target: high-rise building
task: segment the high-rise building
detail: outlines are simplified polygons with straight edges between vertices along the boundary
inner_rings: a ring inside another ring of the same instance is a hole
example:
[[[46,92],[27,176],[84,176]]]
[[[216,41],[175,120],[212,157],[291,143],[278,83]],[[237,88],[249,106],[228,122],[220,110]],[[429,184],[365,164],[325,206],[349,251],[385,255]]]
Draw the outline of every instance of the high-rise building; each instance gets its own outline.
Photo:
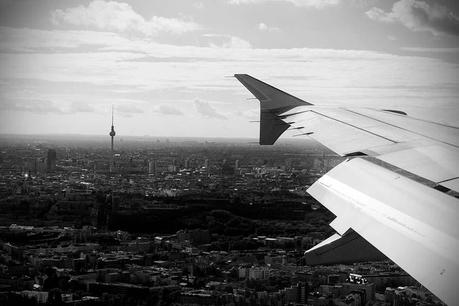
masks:
[[[152,160],[150,162],[149,160],[148,167],[148,173],[151,174],[155,174],[156,168],[156,161]]]
[[[55,150],[53,149],[48,149],[46,163],[46,167],[47,171],[54,171],[56,167],[57,154]]]
[[[34,169],[36,173],[44,173],[46,170],[46,160],[43,156],[43,158],[37,158],[35,161],[34,165]]]
[[[221,171],[222,175],[233,175],[234,173],[234,169],[226,159],[224,159],[221,166]]]

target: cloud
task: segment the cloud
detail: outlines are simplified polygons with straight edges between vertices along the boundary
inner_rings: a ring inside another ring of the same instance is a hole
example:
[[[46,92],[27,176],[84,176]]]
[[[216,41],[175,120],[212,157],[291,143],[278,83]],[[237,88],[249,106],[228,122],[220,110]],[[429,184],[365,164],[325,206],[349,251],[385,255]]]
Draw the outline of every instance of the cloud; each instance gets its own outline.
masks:
[[[241,38],[236,36],[216,34],[205,34],[201,36],[205,39],[208,40],[208,45],[213,48],[219,48],[240,49],[250,49],[251,47],[251,43]]]
[[[56,113],[63,114],[64,112],[51,101],[42,99],[33,99],[15,98],[10,99],[3,99],[2,103],[0,103],[0,109],[11,111],[16,111],[36,113],[43,114],[52,113]]]
[[[25,28],[15,28],[0,26],[0,38],[1,36],[0,52],[17,52],[21,53],[28,52],[37,52],[49,51],[53,53],[67,51],[76,51],[73,49],[86,48],[96,49],[115,44],[125,44],[129,42],[128,40],[115,33],[106,32],[84,31],[67,31],[53,30],[51,31]]]
[[[183,112],[176,108],[172,106],[168,105],[161,105],[154,110],[154,111],[165,115],[183,115]]]
[[[235,115],[236,116],[241,117],[247,120],[252,123],[256,123],[257,119],[258,121],[260,116],[260,111],[258,107],[256,108],[250,109],[242,111],[239,110],[234,113]]]
[[[251,48],[251,44],[247,41],[238,37],[234,36],[231,36],[228,42],[225,43],[221,46],[224,48],[233,48],[246,49]]]
[[[283,2],[292,4],[298,7],[301,7],[321,9],[328,7],[335,6],[341,3],[341,0],[229,0],[228,3],[236,5],[247,4],[256,4],[270,2]]]
[[[87,103],[83,102],[72,102],[69,108],[69,112],[73,113],[76,112],[85,112],[83,113],[94,112],[95,110],[95,108]]]
[[[196,109],[198,113],[199,113],[203,116],[208,118],[223,119],[227,120],[227,117],[221,114],[214,109],[209,103],[205,101],[195,100],[194,103]]]
[[[403,52],[404,56],[386,53],[361,50],[337,50],[304,48],[282,49],[247,49],[217,48],[161,44],[137,37],[122,37],[113,33],[107,38],[107,32],[88,32],[72,31],[71,35],[78,44],[104,42],[103,47],[85,52],[52,52],[53,47],[67,44],[65,37],[68,31],[17,29],[18,33],[8,42],[12,49],[22,49],[26,46],[34,51],[45,42],[51,52],[23,53],[8,52],[0,54],[0,93],[11,98],[33,98],[51,101],[64,111],[72,101],[85,101],[96,107],[96,113],[52,114],[35,125],[39,132],[59,129],[63,131],[105,131],[107,122],[101,124],[100,113],[109,118],[109,105],[125,105],[130,110],[145,110],[143,114],[134,115],[129,123],[134,128],[127,133],[141,135],[155,131],[158,135],[217,136],[258,136],[258,124],[247,121],[257,119],[256,112],[251,119],[233,115],[236,110],[258,109],[258,102],[235,78],[224,78],[235,73],[248,73],[272,85],[313,103],[355,106],[391,107],[400,109],[400,105],[424,106],[440,110],[445,105],[456,105],[459,95],[457,85],[459,67],[432,57],[430,53],[424,54]],[[199,97],[201,101],[207,101],[217,114],[228,118],[209,129],[209,122],[218,119],[195,120],[203,115],[196,110],[202,106],[189,97]],[[166,116],[151,112],[161,104],[171,105],[183,112],[184,116]],[[40,118],[29,111],[5,112],[0,111],[0,119],[4,126],[9,113]],[[64,125],[71,118],[85,119],[85,127],[68,127]],[[132,59],[145,58],[168,58],[167,62],[161,61],[136,62]],[[124,109],[115,107],[115,117],[125,116]],[[221,39],[223,43],[230,39],[211,37],[214,43]],[[172,123],[176,126],[178,130],[164,129]],[[26,131],[26,127],[19,127],[17,131]],[[149,103],[156,100],[161,102],[155,105]],[[0,104],[5,103],[5,99],[0,99]],[[179,128],[186,124],[188,129]],[[86,124],[86,118],[93,120]]]
[[[141,114],[145,112],[141,109],[141,108],[134,105],[120,104],[122,105],[116,105],[114,108],[115,115],[119,113],[121,115],[125,117],[130,117],[136,114]]]
[[[260,31],[267,32],[280,32],[280,29],[277,27],[273,27],[269,26],[266,24],[262,22],[260,23],[259,23],[257,27]]]
[[[459,48],[433,48],[413,47],[401,47],[400,49],[404,51],[416,52],[425,53],[431,53],[429,52],[438,53],[459,53]]]
[[[375,5],[380,0],[350,0],[345,2],[347,3],[345,4],[349,4],[352,6],[360,9],[364,9]]]
[[[393,23],[397,22],[403,25],[413,31],[428,31],[435,35],[442,34],[459,35],[459,18],[450,10],[446,6],[433,2],[428,3],[424,1],[414,0],[401,0],[393,4],[392,11],[388,12],[376,7],[374,7],[365,13],[370,19],[382,22]]]
[[[64,9],[58,9],[52,12],[51,17],[52,22],[56,25],[65,24],[90,28],[94,28],[99,30],[131,34],[139,34],[147,37],[154,36],[162,32],[178,34],[199,30],[201,26],[194,22],[173,18],[167,18],[158,16],[154,16],[147,20],[135,11],[129,4],[122,2],[94,0],[87,5]]]
[[[201,10],[205,8],[205,7],[204,3],[199,1],[200,2],[196,2],[193,4],[193,8],[194,7],[197,9]]]
[[[387,13],[383,10],[379,8],[375,7],[374,7],[365,13],[370,19],[379,21],[384,22],[395,22],[395,18],[391,13]]]

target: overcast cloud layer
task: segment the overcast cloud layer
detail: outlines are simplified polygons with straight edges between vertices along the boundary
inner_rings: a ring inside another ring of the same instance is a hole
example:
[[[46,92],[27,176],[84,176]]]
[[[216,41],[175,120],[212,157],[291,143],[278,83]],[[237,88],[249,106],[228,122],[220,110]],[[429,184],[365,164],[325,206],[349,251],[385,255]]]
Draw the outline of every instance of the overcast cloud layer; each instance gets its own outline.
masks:
[[[451,1],[402,0],[398,1],[356,0],[352,1],[278,0],[230,0],[186,1],[170,0],[166,6],[163,1],[54,1],[0,1],[0,133],[56,133],[105,134],[109,132],[111,104],[115,107],[116,135],[196,136],[207,137],[257,137],[258,125],[248,121],[258,119],[258,102],[231,75],[238,73],[248,73],[315,104],[324,105],[351,105],[403,109],[419,115],[438,113],[445,122],[451,123],[458,118],[459,38],[457,4]]]

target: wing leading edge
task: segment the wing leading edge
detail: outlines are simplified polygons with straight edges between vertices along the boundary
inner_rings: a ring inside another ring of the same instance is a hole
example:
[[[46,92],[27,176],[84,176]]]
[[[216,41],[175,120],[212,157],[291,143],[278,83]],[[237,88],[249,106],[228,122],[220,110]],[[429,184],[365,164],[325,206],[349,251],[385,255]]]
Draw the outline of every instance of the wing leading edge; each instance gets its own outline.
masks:
[[[305,253],[308,264],[321,264],[380,259],[387,256],[448,304],[455,304],[459,299],[459,292],[454,288],[459,280],[459,228],[455,225],[459,217],[459,199],[436,189],[459,191],[459,128],[410,117],[401,111],[344,108],[324,109],[289,95],[248,75],[238,74],[234,76],[261,102],[260,144],[273,144],[289,125],[301,130],[342,156],[357,156],[340,164],[322,177],[308,189],[309,193],[337,216],[331,225],[338,233]],[[371,156],[383,163],[368,161],[365,156]],[[269,117],[262,116],[264,111],[268,111]]]

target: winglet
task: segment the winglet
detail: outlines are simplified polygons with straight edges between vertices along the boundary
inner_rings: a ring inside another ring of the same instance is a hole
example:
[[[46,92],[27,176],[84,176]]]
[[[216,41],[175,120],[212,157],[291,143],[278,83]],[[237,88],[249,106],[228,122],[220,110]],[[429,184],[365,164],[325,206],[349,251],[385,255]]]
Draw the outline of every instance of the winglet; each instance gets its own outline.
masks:
[[[259,143],[262,145],[273,145],[282,133],[290,127],[290,125],[282,120],[278,115],[298,106],[313,105],[261,81],[246,74],[236,74],[234,75],[260,102],[260,138]]]

